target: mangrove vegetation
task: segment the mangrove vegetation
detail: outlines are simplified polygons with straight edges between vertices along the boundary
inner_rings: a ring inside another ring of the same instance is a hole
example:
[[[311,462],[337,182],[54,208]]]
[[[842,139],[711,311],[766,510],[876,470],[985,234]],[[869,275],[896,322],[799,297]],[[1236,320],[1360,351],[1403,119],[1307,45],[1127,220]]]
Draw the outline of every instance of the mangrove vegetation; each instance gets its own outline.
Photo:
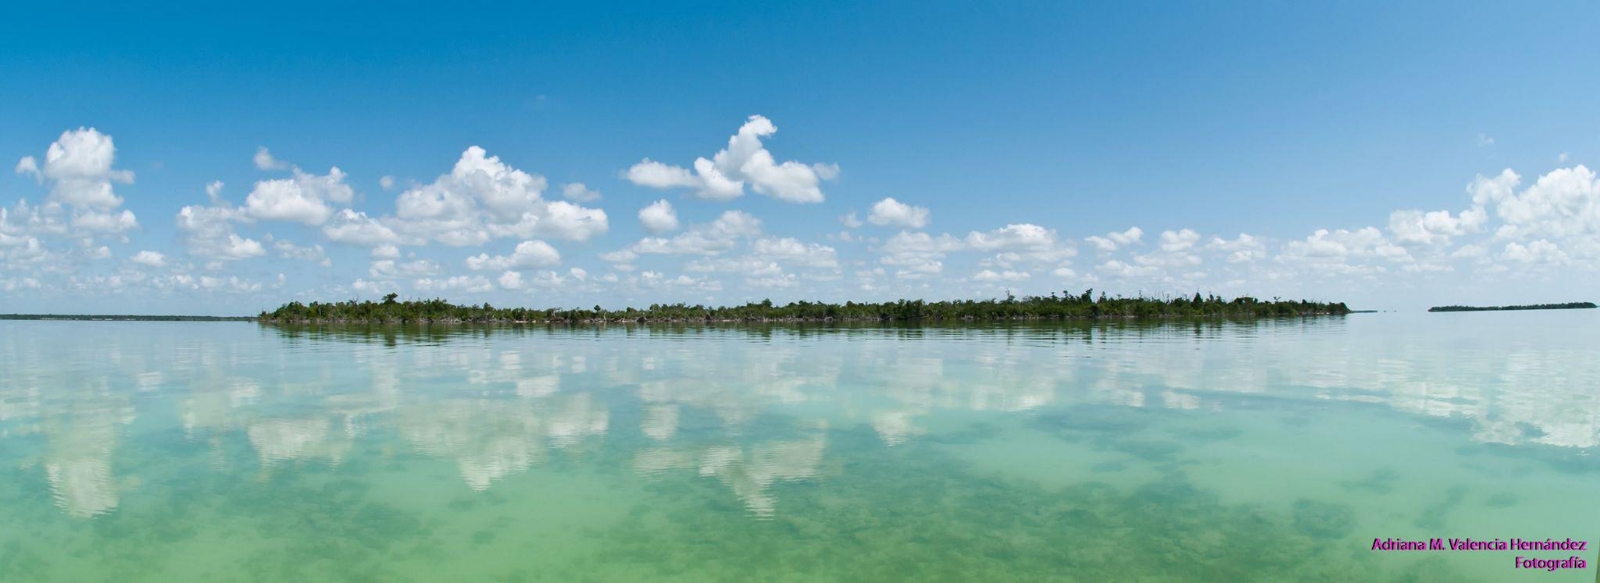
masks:
[[[1275,299],[1263,300],[1246,296],[1226,299],[1215,295],[1165,298],[1094,295],[1091,289],[1078,294],[1067,293],[981,300],[954,300],[942,301],[902,300],[879,303],[848,302],[840,304],[805,301],[776,305],[769,300],[741,305],[713,307],[682,304],[653,304],[645,309],[565,308],[542,309],[453,304],[441,299],[399,301],[397,294],[388,294],[382,301],[292,302],[259,315],[258,320],[265,323],[445,323],[534,324],[807,322],[854,322],[909,323],[1119,319],[1248,319],[1345,315],[1352,311],[1343,303]]]
[[[1453,305],[1433,307],[1427,311],[1431,312],[1460,312],[1493,311],[1542,310],[1575,309],[1594,309],[1598,306],[1592,302],[1571,302],[1569,303],[1498,306],[1486,306],[1482,307]]]

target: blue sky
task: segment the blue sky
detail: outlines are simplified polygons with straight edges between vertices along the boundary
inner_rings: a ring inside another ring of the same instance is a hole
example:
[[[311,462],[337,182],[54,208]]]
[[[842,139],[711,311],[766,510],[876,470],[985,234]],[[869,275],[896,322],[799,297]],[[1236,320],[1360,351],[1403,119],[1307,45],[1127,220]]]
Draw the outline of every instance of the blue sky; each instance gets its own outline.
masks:
[[[1217,293],[1347,300],[1361,308],[1408,309],[1442,303],[1592,300],[1600,249],[1600,189],[1590,168],[1600,162],[1600,79],[1592,73],[1600,43],[1586,26],[1600,14],[1595,3],[1485,4],[1219,4],[758,6],[708,3],[681,5],[332,7],[275,3],[247,8],[23,5],[0,8],[0,159],[17,170],[0,178],[0,312],[252,313],[285,301],[400,295],[535,306],[646,305],[652,303],[979,297],[1093,287],[1116,293]],[[700,157],[717,177],[694,171]]]

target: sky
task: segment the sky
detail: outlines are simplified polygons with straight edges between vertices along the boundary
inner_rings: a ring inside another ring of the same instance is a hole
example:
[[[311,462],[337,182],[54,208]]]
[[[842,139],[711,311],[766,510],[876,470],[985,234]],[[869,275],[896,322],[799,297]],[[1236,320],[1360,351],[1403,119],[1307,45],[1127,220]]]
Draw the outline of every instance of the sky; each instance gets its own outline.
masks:
[[[1210,294],[1345,301],[1356,309],[1411,310],[1440,305],[1595,301],[1600,243],[1600,84],[1596,2],[1466,3],[818,3],[640,3],[327,5],[288,2],[244,6],[12,3],[0,8],[0,170],[0,242],[0,313],[253,314],[283,303],[400,297],[540,308],[702,303],[984,298],[1096,289],[1115,295]]]

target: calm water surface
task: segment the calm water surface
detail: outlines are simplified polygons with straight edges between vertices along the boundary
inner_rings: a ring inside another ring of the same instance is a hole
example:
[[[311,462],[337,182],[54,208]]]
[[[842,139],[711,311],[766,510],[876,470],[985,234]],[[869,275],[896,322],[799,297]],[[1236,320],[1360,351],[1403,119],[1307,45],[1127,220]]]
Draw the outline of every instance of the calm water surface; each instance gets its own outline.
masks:
[[[1593,581],[1600,494],[1600,313],[1366,314],[1310,321],[1144,327],[1064,326],[987,329],[547,329],[427,334],[294,332],[233,323],[0,322],[0,580],[6,581],[1140,581]],[[1565,552],[1373,552],[1373,538],[1589,538],[1588,571],[1514,570],[1515,555],[1564,559]]]

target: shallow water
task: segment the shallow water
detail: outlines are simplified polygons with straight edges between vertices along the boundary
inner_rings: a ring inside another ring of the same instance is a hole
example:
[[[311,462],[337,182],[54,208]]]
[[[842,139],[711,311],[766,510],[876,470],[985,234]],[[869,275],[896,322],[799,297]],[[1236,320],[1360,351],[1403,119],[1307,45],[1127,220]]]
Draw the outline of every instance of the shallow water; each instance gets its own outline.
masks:
[[[0,322],[0,581],[906,581],[1594,581],[1600,508],[1600,313],[1580,312],[1365,315],[1304,321],[1154,326],[1035,326],[983,329],[610,328],[605,330],[293,331],[231,323]],[[1373,538],[1434,539],[1589,539],[1587,551],[1372,551]],[[1584,571],[1514,569],[1516,555],[1558,560],[1576,554],[1590,564]]]

